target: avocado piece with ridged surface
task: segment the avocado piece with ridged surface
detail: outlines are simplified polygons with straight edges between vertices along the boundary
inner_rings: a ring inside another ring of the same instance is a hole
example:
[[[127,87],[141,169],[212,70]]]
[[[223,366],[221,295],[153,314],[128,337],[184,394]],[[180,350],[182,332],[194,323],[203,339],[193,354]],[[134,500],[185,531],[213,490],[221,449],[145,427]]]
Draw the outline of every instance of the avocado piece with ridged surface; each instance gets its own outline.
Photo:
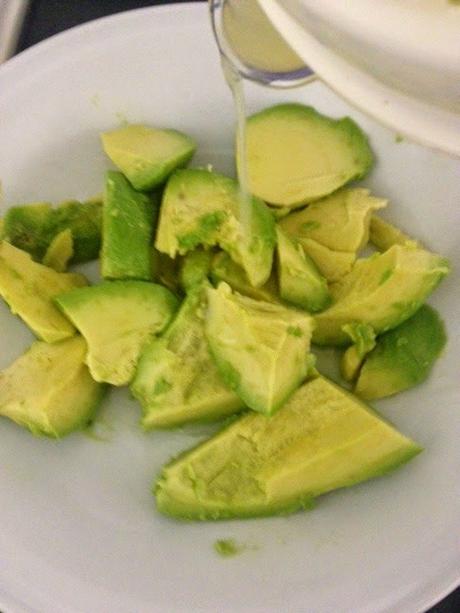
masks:
[[[387,473],[405,463],[421,451],[421,447],[398,431],[350,393],[322,377],[318,377],[309,381],[297,390],[280,410],[271,418],[251,412],[238,419],[211,438],[166,465],[154,486],[157,508],[162,513],[179,519],[194,520],[209,520],[258,517],[291,513],[303,509],[310,508],[317,497],[335,489],[347,487]]]

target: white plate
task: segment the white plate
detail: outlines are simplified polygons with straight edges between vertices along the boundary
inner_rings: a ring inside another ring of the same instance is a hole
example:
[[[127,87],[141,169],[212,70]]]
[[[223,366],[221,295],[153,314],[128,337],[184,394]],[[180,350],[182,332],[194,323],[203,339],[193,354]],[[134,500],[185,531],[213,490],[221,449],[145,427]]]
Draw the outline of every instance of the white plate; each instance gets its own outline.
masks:
[[[112,393],[100,416],[107,442],[97,442],[79,433],[59,442],[37,439],[6,420],[0,422],[0,609],[6,613],[30,612],[165,613],[178,611],[237,612],[415,612],[427,607],[454,587],[459,578],[460,490],[460,414],[458,403],[459,330],[457,326],[459,269],[439,288],[432,300],[448,321],[449,347],[427,384],[378,405],[382,412],[427,448],[422,455],[393,475],[322,498],[314,511],[284,518],[216,523],[177,523],[157,515],[150,489],[154,477],[167,458],[193,443],[203,431],[143,434],[137,425],[140,410],[124,391]],[[21,202],[86,197],[101,191],[106,162],[98,141],[98,131],[117,125],[121,119],[173,126],[191,133],[200,144],[196,164],[212,162],[220,171],[232,171],[233,117],[231,99],[222,78],[205,5],[180,5],[116,15],[60,35],[24,53],[0,69],[0,173],[4,190],[4,207]],[[395,144],[394,135],[354,111],[319,83],[289,93],[253,88],[248,95],[251,111],[279,100],[304,100],[333,115],[352,114],[369,133],[379,161],[368,184],[392,200],[388,215],[458,264],[460,183],[459,163],[408,143]],[[1,348],[0,367],[4,367],[28,345],[32,336],[2,303],[0,312]],[[236,558],[220,559],[213,550],[213,541],[230,536],[251,547]]]

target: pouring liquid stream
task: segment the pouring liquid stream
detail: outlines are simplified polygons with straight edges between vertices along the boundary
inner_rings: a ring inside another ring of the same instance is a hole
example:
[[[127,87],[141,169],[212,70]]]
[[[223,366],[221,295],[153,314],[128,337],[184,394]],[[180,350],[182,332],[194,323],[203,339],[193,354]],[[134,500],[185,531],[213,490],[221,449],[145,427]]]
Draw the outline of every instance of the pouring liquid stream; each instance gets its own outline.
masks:
[[[251,216],[252,212],[251,201],[251,195],[249,187],[246,144],[246,110],[244,92],[244,82],[242,77],[237,70],[226,57],[222,55],[221,60],[222,68],[224,76],[233,96],[236,118],[236,156],[237,176],[239,187],[240,196],[239,201],[242,238],[248,245],[251,237]]]

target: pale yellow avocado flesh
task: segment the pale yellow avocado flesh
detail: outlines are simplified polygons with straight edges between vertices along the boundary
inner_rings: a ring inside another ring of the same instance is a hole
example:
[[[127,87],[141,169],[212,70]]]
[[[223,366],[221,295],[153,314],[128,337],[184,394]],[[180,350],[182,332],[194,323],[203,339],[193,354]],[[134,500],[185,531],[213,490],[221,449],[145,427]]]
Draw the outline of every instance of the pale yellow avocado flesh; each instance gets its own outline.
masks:
[[[235,393],[224,383],[210,354],[205,334],[204,323],[207,305],[206,293],[207,283],[202,283],[194,286],[188,293],[174,319],[163,334],[149,343],[142,352],[131,387],[132,393],[140,402],[143,408],[142,426],[146,429],[175,427],[189,422],[221,419],[242,409],[244,404]]]
[[[271,418],[250,412],[201,445],[182,455],[165,467],[155,486],[157,506],[162,513],[184,519],[218,519],[283,514],[311,506],[312,500],[321,494],[381,475],[399,466],[421,451],[419,446],[396,430],[355,397],[323,377],[318,377],[306,383],[295,392],[287,403]]]
[[[185,165],[192,157],[196,147],[194,141],[186,135],[176,130],[168,129],[163,130],[148,126],[135,124],[131,124],[114,130],[102,133],[101,137],[104,150],[113,163],[119,168],[136,190],[149,190],[164,182],[174,169]]]
[[[417,241],[406,234],[400,229],[376,215],[372,215],[370,222],[370,240],[378,250],[384,251],[395,245],[411,245],[415,247],[421,247],[418,241]]]
[[[335,191],[353,179],[360,178],[366,174],[373,163],[373,158],[366,136],[349,117],[336,120],[323,116],[312,108],[299,104],[282,104],[264,110],[248,118],[246,134],[246,156],[250,191],[268,203],[279,206],[296,207],[323,197]],[[237,160],[244,160],[243,156],[237,156]]]
[[[290,236],[301,244],[304,250],[313,260],[322,274],[331,282],[337,281],[350,271],[356,259],[358,251],[367,244],[369,237],[369,229],[372,212],[385,207],[388,201],[370,195],[369,190],[361,188],[351,189],[345,188],[321,200],[311,204],[300,211],[293,212],[279,222],[279,226]]]
[[[64,293],[56,298],[56,303],[82,334],[88,345],[86,360],[93,378],[97,381],[119,386],[128,384],[134,375],[138,358],[145,344],[156,334],[165,328],[177,308],[177,299],[163,286],[148,282],[129,280],[125,281],[107,281],[94,286]]]
[[[18,314],[37,336],[47,342],[55,342],[71,336],[75,333],[75,328],[53,303],[52,299],[59,294],[69,290],[87,285],[87,280],[83,275],[75,273],[59,273],[48,267],[33,261],[30,255],[2,240],[0,244],[0,294],[8,304],[13,314]]]
[[[105,388],[92,379],[84,362],[87,349],[84,339],[78,336],[51,344],[37,340],[29,349],[6,369],[0,373],[0,414],[29,429],[32,433],[58,437],[85,426],[89,421],[103,396]]]
[[[271,414],[276,411],[296,388],[306,377],[312,364],[312,357],[309,350],[313,324],[313,318],[305,312],[278,304],[261,302],[232,292],[230,287],[224,283],[220,283],[217,289],[208,289],[208,309],[205,326],[206,334],[211,352],[221,375],[226,383],[233,389],[246,405],[256,411]]]
[[[337,283],[331,286],[331,290],[334,302],[330,308],[315,316],[316,326],[313,335],[313,342],[322,345],[345,345],[350,343],[350,339],[343,330],[342,326],[349,323],[366,323],[373,327],[377,334],[395,327],[410,317],[423,303],[427,297],[449,271],[449,264],[445,259],[438,255],[410,246],[395,245],[384,253],[358,260],[350,273]]]
[[[52,240],[48,247],[43,259],[43,264],[53,269],[58,272],[65,272],[74,252],[73,247],[73,240],[71,228],[67,228],[56,235]]]

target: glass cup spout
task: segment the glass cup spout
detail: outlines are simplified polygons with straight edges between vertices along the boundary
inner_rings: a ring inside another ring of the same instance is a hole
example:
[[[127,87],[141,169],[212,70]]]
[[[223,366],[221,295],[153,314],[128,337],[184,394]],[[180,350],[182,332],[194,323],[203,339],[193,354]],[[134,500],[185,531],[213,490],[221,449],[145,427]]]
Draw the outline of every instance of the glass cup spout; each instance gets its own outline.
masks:
[[[209,5],[212,25],[215,37],[220,53],[240,76],[258,83],[275,87],[295,87],[309,82],[315,78],[315,74],[292,49],[272,25],[260,5],[258,0],[209,0]]]

